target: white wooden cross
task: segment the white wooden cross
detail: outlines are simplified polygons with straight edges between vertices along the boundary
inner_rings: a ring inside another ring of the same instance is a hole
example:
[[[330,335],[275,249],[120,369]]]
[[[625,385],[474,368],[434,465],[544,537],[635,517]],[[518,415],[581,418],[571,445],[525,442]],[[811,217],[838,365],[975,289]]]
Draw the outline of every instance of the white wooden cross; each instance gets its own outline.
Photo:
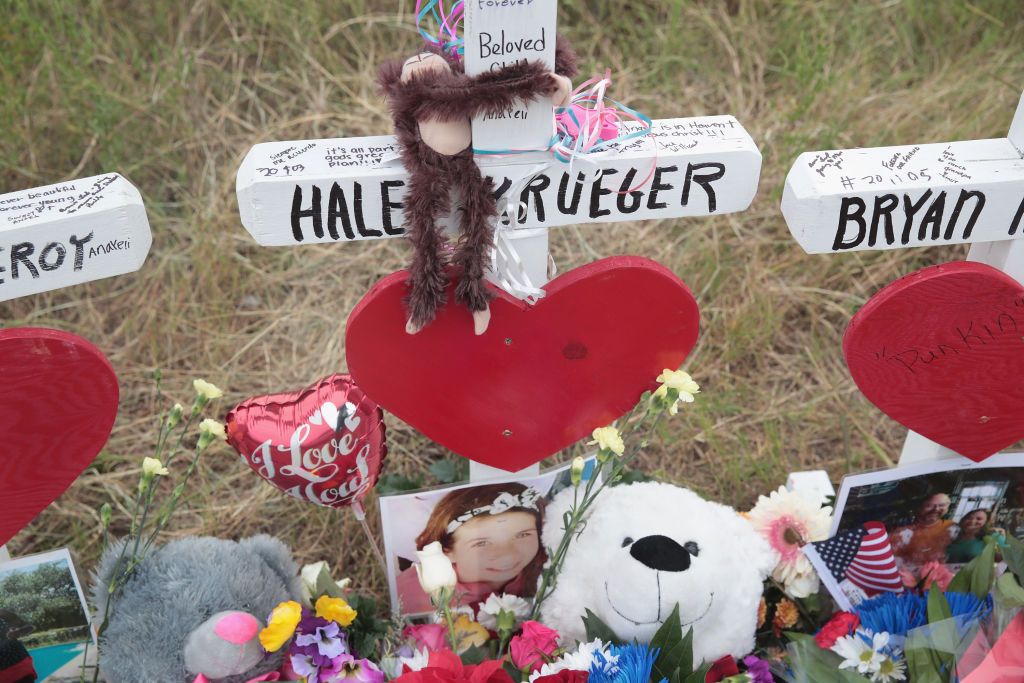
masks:
[[[557,161],[546,148],[554,130],[551,101],[510,110],[504,117],[473,121],[475,150],[538,149],[524,153],[477,156],[480,166],[495,182],[500,207],[506,207],[506,222],[497,232],[494,265],[488,279],[522,299],[548,282],[548,228],[571,224],[660,219],[730,213],[747,209],[756,192],[761,164],[761,153],[741,124],[732,115],[656,120],[651,135],[623,143],[571,165]],[[394,238],[404,235],[402,213],[406,174],[396,157],[399,148],[393,135],[264,143],[252,147],[238,171],[236,187],[242,224],[260,245],[281,246]],[[465,62],[470,75],[522,59],[541,59],[553,69],[557,0],[474,0],[466,3]],[[472,463],[472,481],[509,474]],[[640,124],[623,124],[629,131]]]
[[[120,174],[111,173],[0,195],[0,302],[139,270],[146,259],[152,240],[149,222],[139,191]],[[6,546],[0,546],[0,564],[11,559]]]
[[[781,208],[792,235],[809,254],[971,243],[968,260],[990,264],[1024,283],[1024,207],[1024,99],[1022,95],[1007,138],[806,153],[799,156],[787,176]],[[914,432],[909,432],[900,457],[900,465],[960,455]]]
[[[137,271],[145,261],[151,245],[151,232],[141,195],[135,187],[119,174],[112,173],[0,195],[0,301],[62,288],[108,277]]]

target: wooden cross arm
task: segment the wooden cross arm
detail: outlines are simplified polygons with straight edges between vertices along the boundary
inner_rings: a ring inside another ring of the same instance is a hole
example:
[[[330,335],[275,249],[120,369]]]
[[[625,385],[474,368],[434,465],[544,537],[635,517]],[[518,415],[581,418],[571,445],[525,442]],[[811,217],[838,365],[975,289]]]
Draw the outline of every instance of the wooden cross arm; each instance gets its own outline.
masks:
[[[543,228],[572,224],[673,218],[738,212],[747,208],[755,195],[761,166],[761,153],[744,128],[731,115],[655,120],[652,136],[630,140],[607,152],[569,166],[546,152],[476,157],[486,175],[493,177],[499,201],[516,186],[520,208],[516,229]],[[242,224],[261,246],[278,246],[397,237],[403,235],[402,207],[407,175],[395,157],[398,147],[392,135],[360,138],[261,143],[251,149],[238,171],[236,188]]]
[[[113,173],[0,195],[0,301],[136,271],[143,265],[151,245],[150,227],[140,192],[120,174]]]
[[[799,156],[787,176],[781,208],[792,235],[807,252],[816,253],[925,246],[1018,239],[1024,233],[1024,102],[1022,98],[1008,138],[805,153]]]

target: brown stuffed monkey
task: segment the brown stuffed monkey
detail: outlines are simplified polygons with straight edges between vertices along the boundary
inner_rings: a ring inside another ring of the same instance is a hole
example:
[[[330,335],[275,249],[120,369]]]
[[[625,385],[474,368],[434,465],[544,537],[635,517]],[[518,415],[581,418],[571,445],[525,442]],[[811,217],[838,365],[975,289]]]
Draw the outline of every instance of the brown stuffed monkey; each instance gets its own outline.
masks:
[[[550,72],[539,62],[522,62],[472,77],[466,75],[461,61],[447,57],[432,46],[408,60],[386,63],[381,69],[379,82],[389,103],[404,166],[410,176],[404,206],[406,230],[413,247],[407,300],[408,314],[407,332],[414,335],[432,320],[444,302],[448,280],[444,251],[447,240],[437,222],[450,208],[450,193],[455,189],[461,198],[458,214],[460,238],[451,260],[460,275],[454,296],[473,313],[475,334],[483,334],[489,322],[489,293],[484,277],[493,241],[493,225],[497,212],[493,181],[484,177],[474,159],[471,136],[471,119],[477,115],[502,113],[520,100],[533,100],[540,96],[552,96],[556,107],[566,104],[572,89],[571,79],[576,73],[576,55],[562,38],[557,39],[555,73]]]

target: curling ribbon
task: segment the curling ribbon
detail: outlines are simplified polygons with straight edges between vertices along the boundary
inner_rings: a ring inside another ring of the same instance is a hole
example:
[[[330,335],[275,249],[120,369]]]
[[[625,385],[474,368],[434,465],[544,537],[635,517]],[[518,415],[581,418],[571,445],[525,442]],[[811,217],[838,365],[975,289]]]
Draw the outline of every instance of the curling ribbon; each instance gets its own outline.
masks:
[[[497,284],[506,292],[533,305],[547,293],[534,284],[527,273],[525,266],[513,244],[511,235],[517,222],[520,211],[525,210],[525,204],[519,200],[523,190],[536,176],[547,168],[548,162],[543,162],[534,166],[514,181],[498,203],[498,226],[495,232],[495,244],[491,254],[491,271],[494,275]],[[540,228],[535,230],[515,231],[519,237],[529,237],[546,229]]]
[[[457,0],[450,9],[446,11],[444,0],[417,0],[415,11],[416,15],[417,27],[422,37],[429,43],[440,46],[443,51],[451,54],[459,59],[464,53],[464,41],[458,34],[465,15],[464,0]],[[432,15],[438,27],[436,36],[424,27],[424,21]]]
[[[555,133],[546,147],[534,149],[481,150],[474,148],[474,154],[484,156],[504,156],[539,151],[550,151],[557,160],[568,165],[571,174],[576,160],[585,159],[588,155],[610,150],[631,140],[649,135],[654,127],[650,117],[633,109],[622,103],[607,97],[606,92],[612,82],[609,69],[603,77],[593,77],[576,88],[571,95],[568,105],[557,109],[555,113]],[[633,187],[617,193],[626,195],[645,185],[653,175],[656,166],[657,146],[652,137],[654,160],[646,176]],[[622,126],[627,122],[636,123],[640,126]]]

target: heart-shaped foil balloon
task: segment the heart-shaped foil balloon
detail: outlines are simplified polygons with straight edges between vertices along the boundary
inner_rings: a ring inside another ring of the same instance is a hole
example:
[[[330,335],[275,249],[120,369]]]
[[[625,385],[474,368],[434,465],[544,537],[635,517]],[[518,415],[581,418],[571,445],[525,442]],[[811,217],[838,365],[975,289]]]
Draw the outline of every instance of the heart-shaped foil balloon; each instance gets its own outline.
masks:
[[[378,480],[386,453],[385,427],[381,408],[365,396],[348,375],[337,374],[323,379],[300,391],[254,397],[237,405],[226,417],[228,441],[240,454],[245,462],[264,479],[291,496],[321,506],[339,508],[359,503]]]

